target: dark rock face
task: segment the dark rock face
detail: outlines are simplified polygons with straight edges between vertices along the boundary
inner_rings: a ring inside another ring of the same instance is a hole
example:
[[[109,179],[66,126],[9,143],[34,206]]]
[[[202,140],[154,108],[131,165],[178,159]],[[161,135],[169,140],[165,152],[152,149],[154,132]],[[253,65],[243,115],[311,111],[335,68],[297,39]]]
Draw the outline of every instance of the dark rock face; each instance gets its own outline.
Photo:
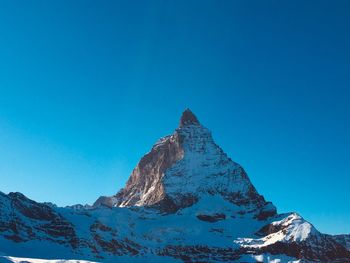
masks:
[[[239,249],[203,246],[197,245],[199,246],[168,246],[158,252],[159,254],[169,256],[180,259],[184,262],[245,262],[240,260],[240,257],[245,254],[250,254],[253,252],[243,248]],[[320,253],[314,251],[306,244],[299,244],[295,243],[285,244],[280,242],[273,246],[267,248],[255,250],[253,254],[260,255],[258,254],[269,253],[273,255],[284,254],[295,258],[308,260],[308,262],[339,262],[345,263],[350,262],[349,255],[345,253],[341,247],[336,248],[336,247],[329,251],[325,251],[320,258]],[[336,253],[333,249],[340,249]]]
[[[34,239],[47,240],[61,244],[65,243],[69,245],[73,248],[75,248],[77,238],[75,232],[73,225],[47,205],[37,203],[27,198],[22,193],[11,193],[8,195],[2,195],[0,206],[1,213],[0,222],[0,231],[5,238],[17,242],[23,242]]]
[[[256,235],[261,236],[266,236],[271,234],[276,233],[279,231],[281,231],[286,227],[284,227],[280,225],[279,225],[270,224],[266,225],[257,232],[256,231]]]
[[[329,236],[332,238],[338,243],[342,245],[350,251],[350,234],[348,235],[339,235]]]
[[[125,188],[120,191],[115,197],[117,201],[116,206],[133,206],[137,205],[142,206],[152,206],[162,201],[168,206],[172,205],[167,203],[166,193],[162,181],[165,171],[173,165],[177,161],[181,159],[183,155],[183,151],[181,145],[181,139],[178,134],[174,134],[174,135],[163,138],[160,143],[155,145],[150,152],[143,157],[137,166],[133,171],[127,183]],[[167,208],[167,210],[171,210],[171,208]]]
[[[181,117],[179,127],[183,127],[187,125],[200,125],[200,124],[197,118],[192,112],[190,109],[186,109],[183,113]]]
[[[330,239],[323,237],[320,239],[316,239],[312,238],[308,240],[299,243],[297,242],[288,242],[290,243],[277,242],[270,246],[265,247],[260,249],[256,249],[255,253],[260,254],[266,253],[275,254],[283,254],[300,259],[304,259],[313,262],[350,262],[350,254],[344,247]]]
[[[212,223],[215,222],[216,222],[226,219],[226,215],[221,213],[217,213],[217,214],[208,215],[204,214],[201,214],[197,215],[197,218],[200,220]]]
[[[112,227],[107,226],[97,220],[95,223],[90,226],[90,229],[93,239],[100,250],[116,255],[120,256],[125,255],[132,255],[134,256],[138,254],[143,247],[137,244],[137,243],[132,241],[127,238],[119,239],[117,231],[111,228]],[[106,238],[107,235],[110,238]]]
[[[198,198],[194,195],[188,194],[184,194],[186,195],[181,195],[177,201],[175,203],[174,199],[166,195],[165,197],[158,202],[154,204],[149,206],[150,208],[154,208],[158,210],[162,213],[168,214],[177,212],[179,209],[188,207],[192,205],[198,201]]]

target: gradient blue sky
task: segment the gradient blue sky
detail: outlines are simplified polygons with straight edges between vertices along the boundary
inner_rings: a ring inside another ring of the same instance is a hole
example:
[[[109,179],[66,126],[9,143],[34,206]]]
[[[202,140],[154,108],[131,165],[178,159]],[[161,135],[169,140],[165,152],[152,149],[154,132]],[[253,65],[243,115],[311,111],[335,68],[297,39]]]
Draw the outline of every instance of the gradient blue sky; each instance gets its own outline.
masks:
[[[350,180],[350,103],[350,1],[243,1],[132,1],[0,1],[0,190],[4,192],[19,191],[38,201],[49,201],[62,205],[78,203],[92,203],[98,196],[114,194],[121,188],[141,156],[146,153],[158,138],[171,133],[177,126],[181,112],[188,106],[193,110],[203,124],[212,130],[214,138],[233,159],[244,166],[257,189],[277,206],[280,212],[297,211],[322,231],[329,233],[350,233],[350,204],[349,200]]]

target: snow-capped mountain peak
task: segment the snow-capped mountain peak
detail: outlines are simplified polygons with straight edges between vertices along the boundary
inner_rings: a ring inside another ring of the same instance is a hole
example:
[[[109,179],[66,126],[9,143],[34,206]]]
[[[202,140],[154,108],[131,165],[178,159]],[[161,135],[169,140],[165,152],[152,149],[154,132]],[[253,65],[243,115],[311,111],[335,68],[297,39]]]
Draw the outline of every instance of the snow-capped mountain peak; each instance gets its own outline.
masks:
[[[348,235],[334,236],[322,234],[311,224],[296,213],[277,214],[275,206],[258,193],[252,184],[243,168],[237,163],[231,160],[215,142],[210,131],[201,124],[193,113],[187,109],[182,115],[179,126],[171,135],[161,138],[140,161],[132,172],[124,188],[112,197],[100,197],[93,206],[76,205],[62,208],[49,203],[38,203],[19,193],[0,194],[0,262],[44,262],[36,258],[73,258],[104,262],[263,262],[350,262],[349,239]]]
[[[275,214],[276,210],[272,204],[265,201],[263,197],[259,194],[251,183],[244,169],[238,164],[230,159],[218,145],[214,142],[211,132],[200,123],[197,118],[190,110],[186,108],[180,119],[180,124],[173,134],[162,138],[152,147],[151,151],[144,156],[133,171],[125,187],[113,197],[101,197],[94,206],[102,204],[109,206],[127,207],[132,206],[151,206],[159,209],[163,212],[174,212],[181,208],[192,205],[205,196],[219,195],[224,199],[242,208],[242,212],[254,212],[255,216],[263,218]]]

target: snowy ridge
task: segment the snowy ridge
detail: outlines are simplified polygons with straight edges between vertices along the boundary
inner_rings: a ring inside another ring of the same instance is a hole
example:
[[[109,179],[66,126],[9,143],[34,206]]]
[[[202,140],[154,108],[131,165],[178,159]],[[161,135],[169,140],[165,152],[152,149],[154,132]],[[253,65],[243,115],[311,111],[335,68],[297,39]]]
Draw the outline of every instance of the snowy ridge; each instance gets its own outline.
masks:
[[[271,222],[269,226],[279,231],[270,234],[261,238],[256,239],[252,238],[243,238],[235,240],[236,243],[243,247],[254,248],[259,248],[269,246],[277,242],[282,242],[286,243],[291,242],[299,242],[304,241],[312,235],[316,237],[320,234],[313,226],[296,213],[292,213],[281,220]]]

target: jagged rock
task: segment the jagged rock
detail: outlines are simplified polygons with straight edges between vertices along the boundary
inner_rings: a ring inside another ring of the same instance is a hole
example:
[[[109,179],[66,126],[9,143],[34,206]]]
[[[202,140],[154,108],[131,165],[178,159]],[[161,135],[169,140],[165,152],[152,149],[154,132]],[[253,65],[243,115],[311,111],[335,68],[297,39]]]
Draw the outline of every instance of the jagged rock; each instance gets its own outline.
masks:
[[[202,214],[197,215],[197,218],[200,220],[212,223],[215,222],[216,222],[226,219],[226,215],[221,213],[218,213],[210,215]]]
[[[60,244],[64,243],[74,248],[76,239],[77,239],[73,225],[65,219],[62,215],[58,213],[48,205],[35,202],[29,199],[20,193],[9,193],[8,195],[0,194],[0,209],[1,213],[0,222],[0,233],[7,239],[17,242],[23,242],[35,239],[42,240],[46,240],[51,242],[55,242]]]
[[[180,122],[179,127],[183,127],[189,125],[200,125],[200,124],[197,118],[190,109],[187,108],[183,113],[180,119]]]
[[[340,244],[341,244],[345,247],[350,251],[350,234],[347,235],[343,234],[344,235],[339,235],[329,236],[332,238],[337,242]]]

